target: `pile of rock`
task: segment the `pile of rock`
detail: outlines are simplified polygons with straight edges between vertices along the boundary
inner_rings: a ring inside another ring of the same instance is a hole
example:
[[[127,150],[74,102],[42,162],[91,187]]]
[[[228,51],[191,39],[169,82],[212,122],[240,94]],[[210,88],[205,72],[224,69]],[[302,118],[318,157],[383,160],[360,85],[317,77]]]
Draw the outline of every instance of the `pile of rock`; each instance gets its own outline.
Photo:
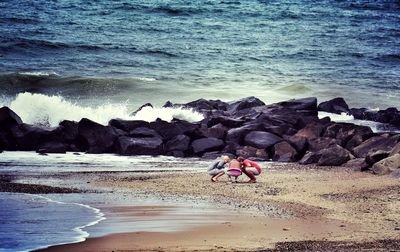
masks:
[[[175,119],[171,122],[166,122],[159,119],[153,122],[113,119],[105,126],[84,118],[78,122],[70,121],[62,121],[57,128],[47,128],[23,123],[19,116],[7,107],[0,108],[0,150],[19,150],[36,151],[40,153],[62,153],[68,151],[81,151],[91,153],[114,153],[122,155],[169,155],[179,157],[197,157],[212,158],[222,154],[239,155],[259,160],[271,160],[283,162],[299,162],[303,164],[317,163],[322,166],[336,166],[345,165],[361,171],[370,170],[377,174],[385,174],[398,169],[400,164],[400,134],[388,133],[373,133],[369,127],[345,123],[336,123],[327,118],[318,119],[318,110],[338,113],[351,111],[343,99],[339,98],[317,105],[317,99],[313,97],[286,101],[269,105],[254,97],[250,97],[229,103],[218,100],[198,100],[185,104],[174,104],[168,102],[163,106],[168,107],[179,106],[196,110],[204,114],[205,119],[196,123],[192,123]]]

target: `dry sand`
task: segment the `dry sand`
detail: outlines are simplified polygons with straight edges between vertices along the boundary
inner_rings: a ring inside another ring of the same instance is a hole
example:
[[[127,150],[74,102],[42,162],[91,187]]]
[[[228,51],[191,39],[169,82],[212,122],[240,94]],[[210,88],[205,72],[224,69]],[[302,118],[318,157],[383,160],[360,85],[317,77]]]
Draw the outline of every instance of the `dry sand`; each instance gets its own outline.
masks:
[[[211,183],[209,175],[201,173],[186,173],[182,174],[168,173],[141,175],[125,173],[87,174],[85,179],[95,185],[112,189],[129,189],[133,193],[139,191],[155,195],[162,198],[186,198],[210,201],[230,211],[238,213],[241,217],[233,217],[228,221],[215,220],[215,224],[193,228],[183,232],[142,232],[118,234],[97,238],[91,238],[82,243],[53,247],[45,251],[259,251],[358,251],[362,250],[375,251],[400,251],[400,179],[387,176],[377,176],[366,173],[355,172],[342,168],[303,166],[295,164],[272,164],[258,179],[257,184],[231,183],[224,176],[218,183]],[[242,182],[248,179],[241,177]]]

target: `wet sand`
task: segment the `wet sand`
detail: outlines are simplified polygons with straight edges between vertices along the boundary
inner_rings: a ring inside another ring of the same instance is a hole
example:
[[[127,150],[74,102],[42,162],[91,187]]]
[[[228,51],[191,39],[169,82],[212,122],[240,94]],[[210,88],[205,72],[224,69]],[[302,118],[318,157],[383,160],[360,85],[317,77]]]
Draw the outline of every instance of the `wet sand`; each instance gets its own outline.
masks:
[[[133,193],[140,192],[166,199],[175,199],[207,200],[230,213],[235,213],[223,220],[215,219],[215,223],[191,228],[185,231],[171,232],[138,232],[115,234],[97,238],[90,238],[82,243],[51,247],[44,251],[259,251],[311,251],[315,250],[332,251],[351,251],[368,250],[377,251],[400,251],[400,184],[398,179],[387,176],[377,176],[366,173],[355,172],[342,168],[302,166],[296,164],[278,165],[272,164],[258,179],[258,184],[228,183],[227,178],[223,178],[217,183],[211,183],[209,175],[202,173],[186,173],[182,174],[170,173],[140,175],[129,173],[110,173],[82,174],[81,178],[94,185],[112,190],[126,190]],[[248,180],[242,176],[241,182]]]

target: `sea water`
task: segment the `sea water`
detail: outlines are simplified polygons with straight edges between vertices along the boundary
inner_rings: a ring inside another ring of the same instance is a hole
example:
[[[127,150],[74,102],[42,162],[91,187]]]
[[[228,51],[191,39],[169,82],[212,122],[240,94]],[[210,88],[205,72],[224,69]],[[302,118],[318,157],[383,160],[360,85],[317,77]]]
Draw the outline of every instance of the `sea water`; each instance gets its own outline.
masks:
[[[253,95],[268,103],[299,97],[315,96],[321,101],[340,96],[344,97],[351,107],[384,108],[392,106],[400,107],[399,93],[400,89],[400,5],[398,0],[362,0],[352,1],[324,0],[320,1],[296,0],[272,1],[258,0],[187,0],[77,1],[73,0],[47,1],[16,1],[0,1],[0,105],[10,105],[29,122],[35,121],[31,117],[47,118],[51,121],[58,121],[63,116],[74,119],[92,114],[93,119],[110,116],[125,117],[141,105],[148,102],[160,107],[168,100],[175,102],[187,102],[198,98],[231,100]],[[40,93],[44,96],[31,96]]]

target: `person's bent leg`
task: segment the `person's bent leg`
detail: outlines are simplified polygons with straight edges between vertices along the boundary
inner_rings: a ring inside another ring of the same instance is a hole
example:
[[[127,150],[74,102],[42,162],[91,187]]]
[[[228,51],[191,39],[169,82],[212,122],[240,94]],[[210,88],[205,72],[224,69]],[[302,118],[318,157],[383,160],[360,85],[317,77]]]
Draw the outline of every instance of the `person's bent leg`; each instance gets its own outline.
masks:
[[[247,168],[247,166],[244,170],[243,168],[243,172],[251,179],[247,182],[251,183],[255,183],[256,181],[255,175],[253,170],[255,169],[252,167]]]
[[[223,171],[219,173],[213,177],[215,182],[216,182],[218,178],[225,174],[225,172]]]

